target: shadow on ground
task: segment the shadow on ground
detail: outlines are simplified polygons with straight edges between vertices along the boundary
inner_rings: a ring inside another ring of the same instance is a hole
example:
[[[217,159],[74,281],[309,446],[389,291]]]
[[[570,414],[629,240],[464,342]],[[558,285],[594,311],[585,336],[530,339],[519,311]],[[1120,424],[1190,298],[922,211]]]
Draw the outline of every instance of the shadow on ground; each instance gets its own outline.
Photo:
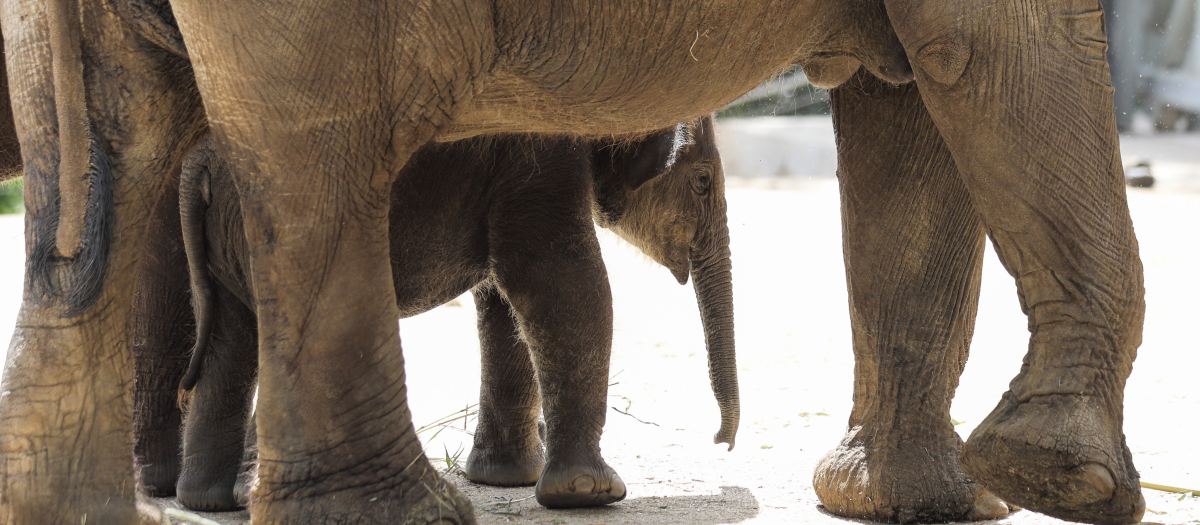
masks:
[[[471,499],[480,525],[489,524],[523,523],[537,525],[579,524],[583,525],[670,524],[713,525],[739,523],[759,515],[759,503],[748,488],[721,486],[719,494],[703,494],[692,496],[671,496],[632,498],[609,506],[580,509],[551,510],[541,506],[533,499],[533,487],[506,488],[476,485],[459,476],[451,476],[453,483]],[[221,525],[249,525],[249,513],[242,511],[220,513],[188,512]],[[201,521],[184,517],[173,519],[168,516],[171,525],[209,525]],[[177,500],[171,498],[155,499],[163,509],[182,509]]]
[[[459,476],[449,476],[449,480],[473,502],[479,525],[512,523],[545,524],[595,524],[612,525],[635,524],[673,524],[712,525],[743,522],[759,515],[759,503],[748,488],[722,485],[719,494],[702,494],[682,496],[655,496],[630,498],[612,505],[580,509],[567,509],[551,510],[541,506],[533,498],[533,487],[502,488],[474,484]]]

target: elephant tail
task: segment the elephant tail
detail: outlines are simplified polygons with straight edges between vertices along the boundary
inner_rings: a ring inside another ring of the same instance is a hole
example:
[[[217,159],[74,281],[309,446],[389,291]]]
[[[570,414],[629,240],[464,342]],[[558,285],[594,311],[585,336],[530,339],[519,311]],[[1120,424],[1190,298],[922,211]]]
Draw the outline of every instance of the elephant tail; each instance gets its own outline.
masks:
[[[212,148],[211,137],[204,141],[184,160],[180,182],[180,214],[184,245],[189,268],[196,322],[196,341],[188,368],[180,384],[180,405],[182,409],[199,379],[203,366],[204,358],[210,343],[215,315],[215,303],[214,290],[208,267],[208,258],[206,242],[205,219],[210,197],[207,193],[208,166],[206,162],[209,157],[206,150]]]
[[[58,122],[59,161],[57,182],[59,199],[57,214],[45,217],[34,226],[30,262],[31,285],[38,296],[65,306],[64,317],[76,317],[96,303],[102,291],[108,262],[114,213],[112,173],[104,147],[93,131],[88,120],[81,53],[81,22],[78,0],[51,0],[48,5],[54,101]]]
[[[90,158],[90,124],[88,119],[81,50],[82,27],[78,0],[51,0],[47,7],[49,22],[55,107],[57,115],[59,143],[59,217],[56,233],[56,248],[63,258],[73,258],[80,254],[84,236],[86,210],[93,184],[91,173],[96,165]]]

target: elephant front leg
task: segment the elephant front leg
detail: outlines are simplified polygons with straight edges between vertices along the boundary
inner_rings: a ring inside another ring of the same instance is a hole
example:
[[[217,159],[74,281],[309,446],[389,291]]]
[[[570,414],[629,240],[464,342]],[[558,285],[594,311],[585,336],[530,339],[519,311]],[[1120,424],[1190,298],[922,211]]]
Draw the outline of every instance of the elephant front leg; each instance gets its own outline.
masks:
[[[585,213],[575,213],[570,216],[530,217],[548,206],[525,205],[498,212],[512,221],[495,227],[492,240],[497,284],[518,316],[521,337],[530,348],[539,383],[546,424],[546,464],[535,489],[538,503],[551,508],[585,507],[613,503],[626,498],[626,488],[619,475],[602,459],[599,443],[605,419],[612,326],[611,294],[590,217]],[[538,224],[535,237],[526,227],[507,228],[512,223]],[[562,227],[568,234],[558,235],[553,229]]]
[[[482,358],[482,372],[479,407],[479,422],[474,435],[474,442],[463,473],[473,482],[501,486],[534,485],[538,480],[546,462],[538,421],[541,410],[541,401],[529,349],[519,335],[512,309],[494,287],[485,285],[473,291],[478,317],[478,325]]]
[[[855,360],[854,404],[846,437],[818,463],[813,484],[820,500],[833,514],[892,523],[994,519],[1009,513],[1007,506],[968,478],[959,464],[962,442],[951,424],[949,408],[968,354],[979,292],[984,233],[976,212],[946,147],[924,108],[915,86],[891,86],[862,71],[853,80],[832,92],[832,109],[837,130],[846,272],[850,298]]]
[[[995,410],[976,429],[965,445],[962,463],[972,478],[1012,503],[1067,520],[1113,524],[1138,522],[1145,508],[1137,473],[1123,435],[1123,392],[1141,336],[1145,306],[1141,263],[1126,200],[1107,65],[1103,11],[1099,0],[1004,0],[986,3],[937,0],[887,1],[888,12],[911,59],[927,107],[953,155],[1003,264],[1015,279],[1023,311],[1028,315],[1031,338],[1024,364]]]

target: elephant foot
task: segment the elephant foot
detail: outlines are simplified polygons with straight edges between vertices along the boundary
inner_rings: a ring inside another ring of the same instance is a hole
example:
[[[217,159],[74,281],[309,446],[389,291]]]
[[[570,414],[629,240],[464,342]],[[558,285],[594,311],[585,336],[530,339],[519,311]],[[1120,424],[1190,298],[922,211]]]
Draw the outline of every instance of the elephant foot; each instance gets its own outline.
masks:
[[[247,468],[244,468],[238,476],[233,489],[234,500],[237,502],[238,506],[244,508],[249,506],[250,502],[252,489],[257,475],[257,470],[256,465],[252,465]]]
[[[135,507],[138,517],[138,521],[132,522],[141,525],[160,525],[164,522],[162,509],[154,502],[142,495],[135,496]],[[112,522],[115,523],[125,523],[123,522]]]
[[[176,462],[148,464],[140,467],[140,482],[146,494],[152,497],[171,497],[176,495],[176,484],[180,475],[180,468],[176,459]]]
[[[188,509],[204,512],[220,512],[236,510],[244,505],[237,498],[235,493],[236,480],[222,481],[209,483],[193,482],[194,477],[190,477],[185,474],[180,481],[177,492],[177,500]]]
[[[537,483],[545,464],[545,457],[541,446],[533,450],[526,449],[518,451],[489,449],[474,447],[470,453],[462,474],[469,480],[475,483],[505,487],[533,485]]]
[[[848,432],[839,446],[822,457],[815,470],[813,484],[819,499],[829,512],[844,517],[894,523],[991,520],[1005,516],[1011,511],[1007,504],[969,479],[958,464],[959,441],[955,435],[944,443],[907,443],[891,446],[874,442],[861,427],[855,427]]]
[[[1145,502],[1140,490],[1139,479],[1120,428],[1122,417],[1097,396],[1060,394],[1038,395],[1022,403],[1009,391],[997,407],[971,435],[964,450],[963,465],[971,477],[1002,497],[1031,510],[1065,520],[1101,524],[1131,524],[1140,522],[1145,510]]]
[[[530,486],[536,484],[546,464],[544,448],[542,444],[545,438],[545,422],[538,421],[536,437],[528,434],[517,444],[506,444],[496,439],[506,433],[489,428],[479,427],[476,432],[475,443],[469,454],[463,473],[466,478],[475,483],[497,486]]]
[[[606,505],[623,500],[626,496],[626,487],[619,475],[601,459],[597,453],[597,457],[586,462],[553,460],[548,463],[536,485],[535,491],[536,499],[540,504],[548,508],[573,508]]]
[[[472,503],[456,489],[435,475],[424,476],[413,486],[402,492],[398,488],[390,490],[355,488],[317,496],[295,497],[276,499],[279,495],[256,493],[251,512],[251,523],[300,523],[308,525],[366,525],[380,523],[393,523],[410,525],[476,525]]]
[[[4,506],[0,507],[0,523],[26,525],[58,523],[81,523],[85,518],[90,523],[113,524],[161,525],[163,521],[161,509],[144,495],[138,494],[131,498],[127,494],[123,496],[119,493],[97,494],[86,498],[67,490],[56,494],[56,498],[32,499],[18,502],[6,501]]]
[[[244,506],[236,497],[235,489],[241,473],[241,464],[231,461],[220,454],[209,451],[208,455],[185,456],[182,473],[177,485],[177,500],[188,509],[205,512],[221,512],[235,510]]]

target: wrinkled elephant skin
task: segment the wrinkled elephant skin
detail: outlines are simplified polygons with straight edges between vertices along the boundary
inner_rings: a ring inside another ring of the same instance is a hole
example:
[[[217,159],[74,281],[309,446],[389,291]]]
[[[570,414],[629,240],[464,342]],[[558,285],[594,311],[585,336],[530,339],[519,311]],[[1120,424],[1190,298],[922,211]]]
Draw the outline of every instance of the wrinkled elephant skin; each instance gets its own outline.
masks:
[[[404,317],[422,313],[474,287],[483,357],[480,421],[464,472],[473,481],[501,486],[538,484],[538,500],[551,507],[574,507],[610,503],[624,497],[624,486],[599,455],[599,431],[604,422],[611,311],[606,279],[592,222],[592,215],[684,277],[694,273],[706,330],[714,387],[723,414],[719,442],[733,443],[738,418],[736,368],[734,364],[729,259],[722,172],[710,117],[632,141],[583,141],[567,138],[491,137],[427,146],[409,162],[393,186],[389,228],[397,306]],[[161,238],[165,245],[187,244],[192,271],[205,272],[196,287],[198,326],[214,333],[197,337],[202,368],[189,402],[178,499],[194,510],[228,510],[244,503],[235,498],[242,462],[243,432],[255,379],[257,339],[239,202],[225,161],[205,142],[185,159],[178,197],[184,225],[179,231],[180,215],[156,215],[151,231],[175,231],[175,238]],[[147,289],[166,290],[187,284],[188,262],[159,258],[177,268],[145,267]],[[140,308],[134,313],[134,327],[168,325],[171,310]],[[178,347],[138,347],[134,362],[156,362],[182,352]],[[163,443],[148,450],[167,449],[179,431],[137,434],[138,444]],[[611,484],[574,494],[578,476]],[[543,453],[538,420],[544,404],[549,441]],[[150,408],[162,403],[138,391],[138,398]],[[137,405],[135,413],[154,413]]]
[[[437,477],[422,453],[407,408],[387,231],[391,183],[412,154],[426,142],[508,131],[604,135],[646,132],[712,112],[791,64],[808,63],[821,84],[831,85],[853,73],[854,62],[889,81],[916,79],[920,95],[884,94],[879,113],[858,118],[835,102],[839,133],[860,126],[915,131],[925,110],[938,135],[923,129],[914,155],[889,155],[888,133],[838,143],[842,159],[855,149],[880,170],[925,177],[940,186],[909,191],[955,198],[950,209],[926,217],[940,222],[969,204],[1015,280],[1033,333],[1025,365],[996,410],[961,448],[962,472],[1004,499],[1064,518],[1101,523],[1136,523],[1144,507],[1122,431],[1121,395],[1140,339],[1144,309],[1140,262],[1123,192],[1099,0],[1000,0],[989,2],[847,0],[843,2],[749,0],[701,2],[509,2],[223,2],[174,0],[173,7],[219,151],[231,161],[244,213],[259,332],[259,474],[252,517],[258,523],[473,523],[469,503]],[[85,1],[83,51],[91,126],[112,164],[114,203],[105,285],[77,315],[39,294],[56,281],[31,273],[0,400],[2,475],[0,522],[17,523],[132,522],[130,355],[126,331],[134,268],[153,196],[202,128],[184,64],[166,49],[148,53],[156,39],[137,36],[100,2]],[[931,302],[914,311],[907,287],[927,288],[923,281],[891,283],[879,298],[855,303],[856,403],[851,433],[834,454],[859,466],[832,473],[847,509],[884,519],[908,520],[945,501],[927,492],[951,484],[955,508],[970,509],[979,494],[953,465],[957,443],[939,443],[935,484],[912,483],[913,462],[899,458],[911,430],[892,417],[916,410],[905,401],[925,389],[932,403],[914,424],[923,432],[945,423],[941,407],[953,388],[969,334],[978,233],[968,225],[903,247],[865,228],[847,232],[850,291],[896,272],[933,277]],[[15,120],[27,176],[30,246],[46,246],[56,218],[57,150],[43,11],[37,3],[5,2],[3,26]],[[886,193],[851,165],[840,172],[846,209],[878,210],[879,221],[907,214],[878,200]],[[878,515],[852,493],[873,469],[918,488],[895,493]],[[895,373],[911,366],[909,356],[940,360],[926,384]],[[952,187],[940,148],[948,152],[963,188]],[[915,160],[939,165],[933,174],[904,164]]]
[[[1138,523],[1146,506],[1122,431],[1122,395],[1140,339],[1144,308],[1141,264],[1126,201],[1105,52],[1102,11],[1098,1],[955,3],[924,1],[888,3],[888,12],[912,60],[917,85],[894,88],[865,77],[834,91],[832,104],[838,138],[847,267],[856,360],[854,409],[846,438],[818,467],[813,482],[824,504],[836,513],[887,521],[944,520],[961,511],[990,518],[1003,513],[994,496],[1023,507],[1073,521],[1111,524]],[[979,291],[982,245],[986,233],[1015,282],[1033,336],[1022,369],[999,404],[963,445],[950,425],[949,406],[967,355]],[[877,147],[879,136],[898,137],[893,146]],[[912,258],[898,250],[920,245],[920,257]]]

